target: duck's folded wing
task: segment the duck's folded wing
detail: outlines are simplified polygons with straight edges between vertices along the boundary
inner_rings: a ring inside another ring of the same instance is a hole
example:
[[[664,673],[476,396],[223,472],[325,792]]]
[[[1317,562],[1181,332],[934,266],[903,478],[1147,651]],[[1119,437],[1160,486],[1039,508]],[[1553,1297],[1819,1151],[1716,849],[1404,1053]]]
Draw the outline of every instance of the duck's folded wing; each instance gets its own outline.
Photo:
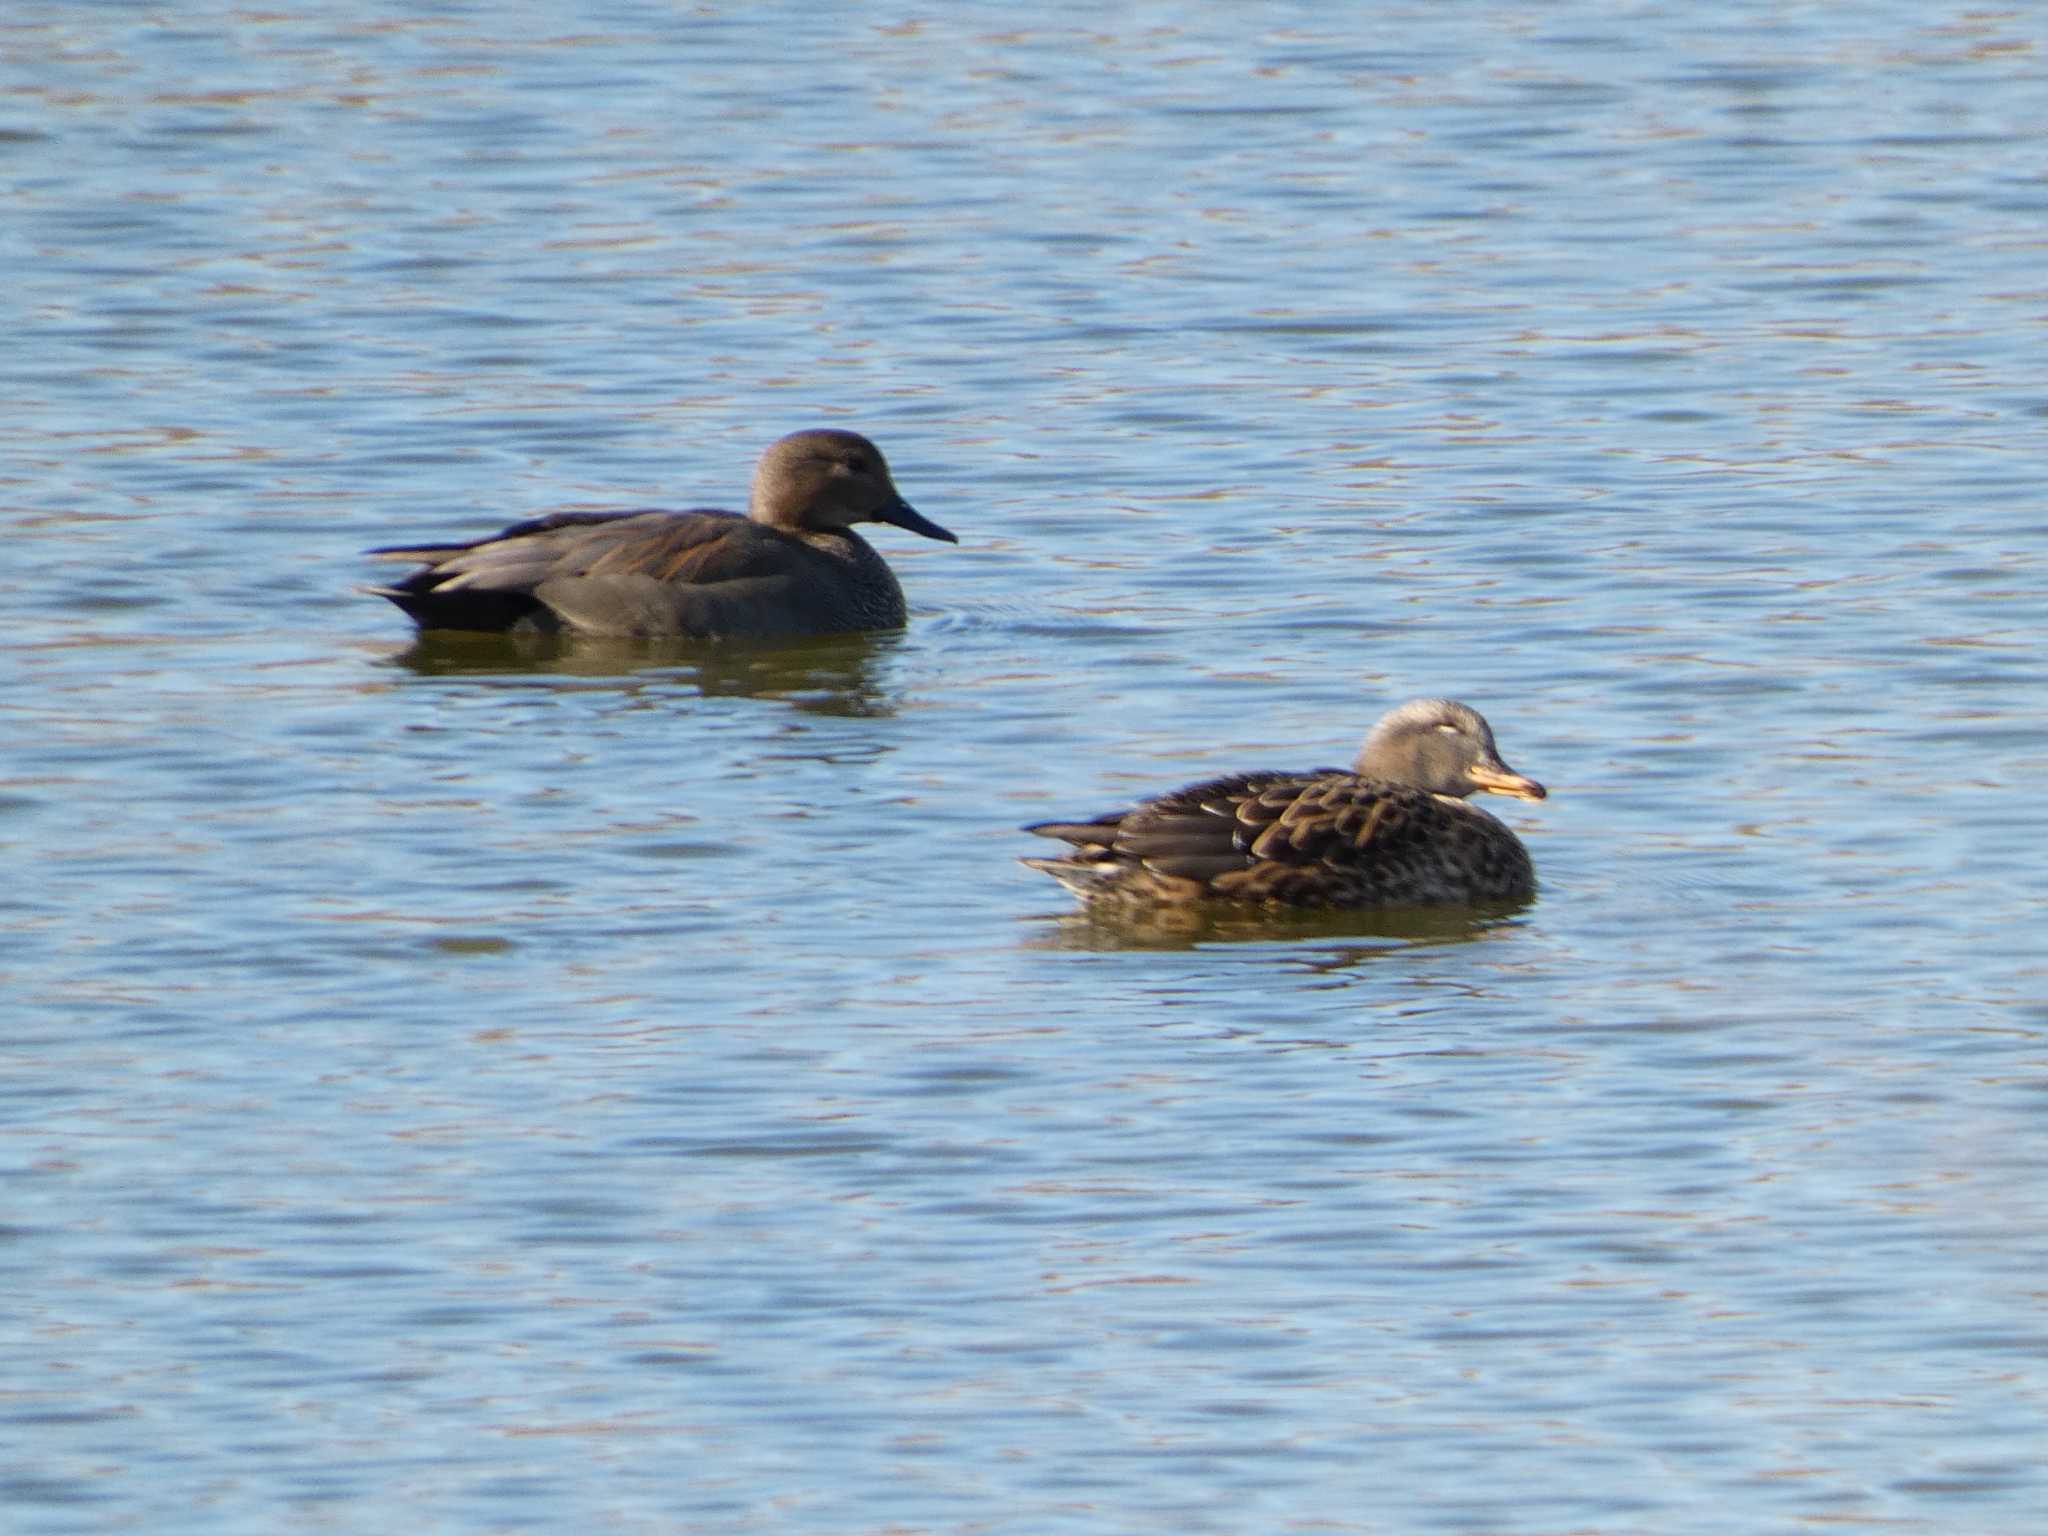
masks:
[[[1360,777],[1343,771],[1330,771],[1296,784],[1250,797],[1238,807],[1237,819],[1250,852],[1260,860],[1293,865],[1318,863],[1354,866],[1397,855],[1404,849],[1441,835],[1446,827],[1464,821],[1449,804],[1423,790]]]
[[[1025,830],[1074,844],[1080,858],[1106,860],[1205,884],[1267,863],[1306,864],[1338,852],[1347,839],[1359,844],[1373,835],[1368,826],[1376,802],[1373,796],[1344,793],[1342,782],[1357,782],[1341,769],[1267,771],[1239,774],[1193,784],[1133,807],[1085,821],[1040,823]]]
[[[428,626],[504,628],[508,618],[551,618],[568,627],[602,635],[681,634],[711,630],[720,607],[761,603],[785,572],[777,557],[778,536],[732,514],[709,511],[561,513],[519,524],[469,544],[400,546],[371,551],[374,557],[423,561],[419,569],[380,591]]]
[[[1203,881],[1249,867],[1258,856],[1254,843],[1267,823],[1282,816],[1314,776],[1278,771],[1234,775],[1193,785],[1146,803],[1121,817],[1113,843],[1115,853],[1161,873]]]
[[[744,520],[714,512],[643,512],[561,513],[516,524],[490,537],[465,543],[391,546],[368,551],[374,558],[421,561],[423,568],[398,585],[413,590],[472,590],[532,592],[545,581],[606,573],[651,575],[660,580],[699,561]]]

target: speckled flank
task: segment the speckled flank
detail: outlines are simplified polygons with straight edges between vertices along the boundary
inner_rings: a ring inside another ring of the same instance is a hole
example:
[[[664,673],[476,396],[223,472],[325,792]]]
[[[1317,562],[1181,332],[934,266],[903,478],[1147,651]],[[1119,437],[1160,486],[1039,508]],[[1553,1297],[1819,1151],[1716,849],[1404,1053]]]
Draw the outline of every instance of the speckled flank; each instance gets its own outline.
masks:
[[[1500,762],[1487,722],[1468,707],[1444,700],[1416,700],[1388,714],[1368,738],[1353,769],[1243,773],[1202,782],[1088,822],[1039,824],[1026,830],[1074,845],[1066,856],[1022,861],[1054,877],[1092,907],[1146,909],[1205,902],[1292,908],[1501,903],[1527,900],[1536,889],[1533,865],[1523,845],[1501,821],[1462,798],[1481,788],[1529,799],[1544,797],[1543,787]]]

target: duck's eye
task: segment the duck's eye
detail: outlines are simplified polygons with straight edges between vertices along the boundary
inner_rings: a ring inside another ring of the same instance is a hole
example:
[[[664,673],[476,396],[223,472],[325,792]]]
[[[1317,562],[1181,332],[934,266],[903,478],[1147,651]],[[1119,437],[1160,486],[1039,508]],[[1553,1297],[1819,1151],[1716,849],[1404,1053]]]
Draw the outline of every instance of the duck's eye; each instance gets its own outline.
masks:
[[[1448,723],[1440,723],[1436,728],[1437,732],[1453,736],[1458,736],[1463,734],[1458,726]]]

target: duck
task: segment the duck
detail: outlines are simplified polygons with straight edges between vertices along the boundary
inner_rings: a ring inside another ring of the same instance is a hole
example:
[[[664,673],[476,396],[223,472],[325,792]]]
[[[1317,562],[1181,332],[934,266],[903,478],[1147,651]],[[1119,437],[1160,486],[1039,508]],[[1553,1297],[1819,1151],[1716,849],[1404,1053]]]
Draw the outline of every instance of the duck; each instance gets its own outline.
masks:
[[[1502,762],[1488,720],[1467,704],[1443,698],[1417,698],[1388,711],[1372,726],[1351,768],[1247,772],[1206,780],[1087,821],[1037,823],[1022,830],[1071,844],[1066,854],[1020,861],[1059,880],[1091,912],[1153,912],[1212,904],[1221,908],[1356,909],[1394,906],[1519,904],[1533,897],[1537,884],[1530,854],[1506,824],[1468,800],[1480,790],[1529,801],[1546,798],[1545,786]]]
[[[864,522],[887,523],[935,540],[957,544],[957,536],[917,512],[897,491],[882,452],[859,432],[811,428],[782,436],[759,456],[745,514],[716,509],[561,512],[514,524],[484,538],[459,543],[391,545],[367,551],[372,558],[421,562],[418,569],[388,585],[366,589],[399,606],[422,629],[624,637],[757,640],[900,628],[908,621],[903,592],[885,560],[852,526]]]

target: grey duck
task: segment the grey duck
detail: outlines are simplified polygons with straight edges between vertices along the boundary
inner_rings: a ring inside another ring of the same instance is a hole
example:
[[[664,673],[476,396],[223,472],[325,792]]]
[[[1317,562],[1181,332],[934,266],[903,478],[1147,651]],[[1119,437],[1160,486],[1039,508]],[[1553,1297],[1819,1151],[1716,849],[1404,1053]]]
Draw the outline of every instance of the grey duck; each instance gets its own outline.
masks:
[[[368,552],[376,558],[424,561],[419,569],[390,585],[368,589],[400,606],[421,628],[614,636],[760,639],[900,627],[908,617],[901,588],[883,558],[851,527],[858,522],[886,522],[946,543],[956,536],[919,514],[898,494],[880,450],[850,430],[816,429],[789,434],[770,445],[758,461],[746,514],[714,510],[555,513],[468,543],[393,545]]]
[[[1241,773],[1205,781],[1084,822],[1046,822],[1024,829],[1074,845],[1064,856],[1021,861],[1054,877],[1093,910],[1158,910],[1208,902],[1281,908],[1364,908],[1405,905],[1514,903],[1534,895],[1535,874],[1527,851],[1506,825],[1465,799],[1480,789],[1532,801],[1546,797],[1545,787],[1502,762],[1486,719],[1464,703],[1418,698],[1387,712],[1367,735],[1352,769]]]

